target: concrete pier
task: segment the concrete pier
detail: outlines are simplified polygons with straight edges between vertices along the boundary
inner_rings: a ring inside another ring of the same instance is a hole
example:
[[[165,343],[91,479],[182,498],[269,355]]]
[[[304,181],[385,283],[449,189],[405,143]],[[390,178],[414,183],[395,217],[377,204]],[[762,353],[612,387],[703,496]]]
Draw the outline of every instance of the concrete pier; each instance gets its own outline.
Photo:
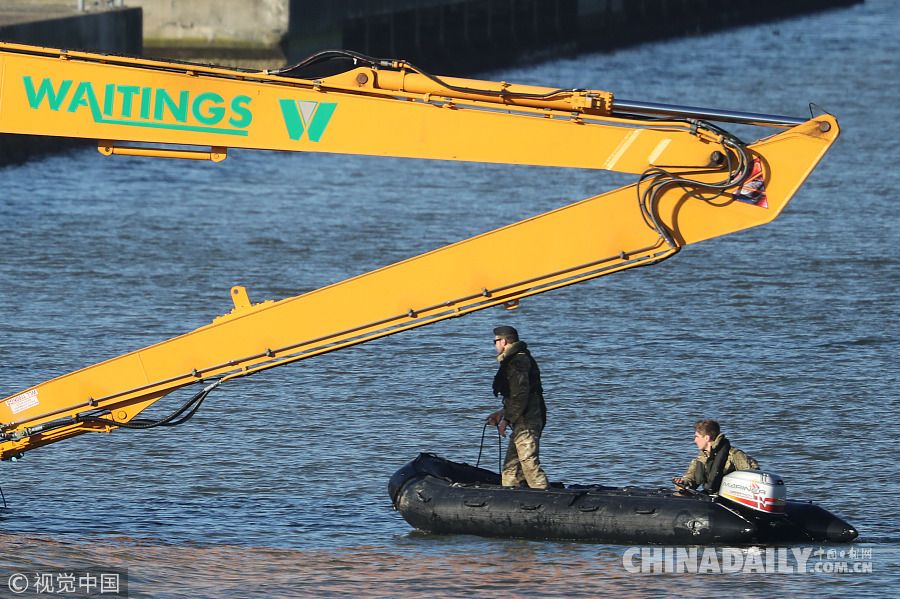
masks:
[[[346,49],[381,58],[403,58],[424,69],[446,75],[468,75],[514,63],[586,51],[610,49],[653,40],[776,19],[860,2],[861,0],[327,0],[126,0],[128,5],[143,7],[145,55],[252,68],[272,68],[296,62],[325,49]]]
[[[138,54],[154,57],[259,69],[284,66],[326,49],[346,49],[381,58],[403,58],[424,69],[446,75],[468,75],[514,63],[579,52],[609,49],[653,40],[760,22],[858,3],[862,0],[213,0],[80,0],[90,10],[78,13],[78,0],[1,0],[0,5],[0,38],[54,46],[81,47]],[[141,14],[139,27],[133,18],[122,16],[129,13]],[[108,9],[124,1],[125,8]]]
[[[620,47],[668,37],[699,33],[727,27],[754,23],[858,3],[863,0],[433,0],[335,0],[328,2],[309,0],[291,0],[288,31],[280,43],[288,62],[296,62],[322,49],[344,48],[381,58],[403,58],[431,72],[449,75],[471,75],[485,70],[547,57]]]
[[[137,55],[142,53],[142,13],[139,7],[119,7],[107,8],[104,2],[103,10],[78,11],[76,1],[48,0],[4,0],[0,7],[0,40],[35,45]],[[23,162],[34,156],[75,145],[83,145],[85,141],[53,137],[0,134],[0,165]]]
[[[0,5],[0,40],[53,47],[123,53],[137,55],[142,54],[142,10],[137,7],[115,7],[98,10],[79,11],[75,0],[4,0]]]

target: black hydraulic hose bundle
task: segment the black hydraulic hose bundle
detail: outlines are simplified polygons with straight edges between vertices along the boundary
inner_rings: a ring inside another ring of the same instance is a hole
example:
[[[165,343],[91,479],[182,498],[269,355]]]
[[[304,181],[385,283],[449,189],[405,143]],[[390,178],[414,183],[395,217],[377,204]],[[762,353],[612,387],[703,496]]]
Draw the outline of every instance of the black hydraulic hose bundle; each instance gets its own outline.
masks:
[[[560,94],[575,93],[587,91],[583,89],[557,89],[541,94],[518,92],[512,92],[508,90],[490,90],[455,86],[405,61],[388,59],[380,59],[345,50],[328,50],[316,54],[294,65],[280,69],[268,70],[268,74],[306,79],[333,75],[348,71],[360,65],[368,65],[376,69],[380,67],[389,68],[406,68],[424,77],[445,88],[456,92],[515,98],[546,99]],[[331,68],[327,65],[332,62]]]
[[[690,197],[706,202],[712,201],[724,195],[727,189],[743,184],[751,173],[750,162],[744,142],[726,131],[708,122],[688,119],[695,128],[700,126],[711,129],[721,135],[721,142],[724,152],[716,152],[727,165],[727,178],[717,183],[706,183],[682,177],[661,168],[655,167],[648,169],[642,173],[636,186],[640,208],[646,223],[660,234],[667,244],[673,248],[680,247],[670,232],[659,220],[655,209],[658,196],[662,189],[670,185],[677,185]],[[698,188],[715,192],[712,196],[704,196],[697,192]]]
[[[80,414],[47,422],[12,433],[6,433],[0,434],[0,440],[19,440],[32,435],[81,423],[94,423],[129,429],[148,429],[160,426],[174,426],[184,423],[196,413],[206,396],[223,381],[217,380],[193,396],[179,408],[168,416],[157,420],[145,419],[139,419],[126,422],[118,421],[104,417],[110,414],[108,410],[95,414]]]
[[[628,118],[649,120],[682,121],[691,124],[693,130],[703,127],[720,135],[723,151],[718,153],[722,161],[727,163],[728,177],[719,183],[705,183],[682,177],[660,168],[650,168],[640,175],[637,187],[640,208],[647,224],[658,232],[669,247],[676,249],[680,246],[673,236],[659,220],[655,211],[655,204],[661,189],[670,185],[678,185],[691,197],[708,202],[722,196],[726,190],[744,182],[751,170],[744,142],[725,130],[707,121],[694,118],[681,118],[677,115],[647,114],[628,114]],[[345,50],[330,50],[318,53],[297,64],[280,69],[268,71],[268,73],[287,77],[310,78],[332,75],[347,71],[360,65],[367,65],[373,68],[406,68],[423,76],[444,88],[461,93],[476,94],[505,98],[547,99],[557,95],[583,92],[583,89],[557,89],[541,94],[517,92],[506,90],[490,90],[455,86],[404,61],[376,58]],[[696,192],[698,188],[717,192],[710,197],[705,197]],[[749,117],[763,115],[745,115]]]
[[[130,429],[147,429],[162,426],[176,426],[189,420],[197,411],[208,394],[222,382],[216,381],[193,396],[179,408],[167,417],[158,420],[144,419],[137,419],[127,422],[120,422],[97,416],[76,416],[77,421],[98,423]],[[182,416],[187,411],[186,415]]]
[[[706,183],[684,178],[660,168],[650,168],[640,175],[637,187],[640,208],[647,224],[659,233],[668,246],[675,249],[679,247],[671,232],[659,221],[654,208],[660,190],[669,185],[678,185],[690,196],[703,201],[709,202],[723,195],[727,189],[742,184],[749,175],[751,170],[744,142],[725,130],[707,121],[694,118],[680,118],[676,115],[648,114],[627,114],[628,118],[650,120],[681,121],[690,123],[693,131],[701,127],[719,134],[724,151],[718,153],[727,164],[728,174],[726,179],[718,183]],[[327,50],[314,55],[295,65],[267,72],[271,74],[290,77],[311,78],[332,75],[347,71],[360,65],[368,65],[374,68],[406,68],[423,76],[446,89],[462,93],[477,94],[506,98],[546,99],[561,94],[578,93],[586,90],[560,88],[541,94],[471,88],[452,85],[438,77],[424,71],[405,61],[376,58],[345,50]],[[717,191],[712,197],[705,197],[688,187]],[[745,115],[746,118],[763,115]]]

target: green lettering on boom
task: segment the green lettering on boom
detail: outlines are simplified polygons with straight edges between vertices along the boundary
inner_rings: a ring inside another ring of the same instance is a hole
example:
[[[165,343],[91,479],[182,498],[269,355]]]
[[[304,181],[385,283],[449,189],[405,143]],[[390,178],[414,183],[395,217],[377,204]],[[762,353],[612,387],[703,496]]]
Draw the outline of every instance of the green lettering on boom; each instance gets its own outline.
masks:
[[[122,116],[129,119],[132,115],[133,103],[133,97],[140,92],[140,88],[136,86],[128,86],[120,85],[116,87],[123,97]]]
[[[308,126],[307,133],[312,142],[319,142],[337,106],[335,103],[331,103],[321,102],[318,106],[311,121]]]
[[[245,136],[250,135],[246,129],[251,124],[253,116],[250,106],[252,98],[245,95],[238,95],[227,101],[217,93],[209,92],[200,93],[192,100],[190,91],[180,90],[176,100],[172,93],[163,88],[143,87],[110,83],[96,84],[102,91],[102,97],[98,97],[94,83],[87,81],[78,82],[73,91],[74,80],[63,80],[57,89],[50,78],[44,78],[36,88],[33,77],[23,75],[22,80],[28,103],[32,109],[39,110],[44,106],[53,111],[77,112],[84,107],[90,109],[94,122],[103,124]],[[228,116],[229,127],[217,127]],[[190,124],[189,115],[194,118],[198,124]]]
[[[189,91],[181,91],[179,95],[179,100],[177,104],[165,89],[156,90],[154,115],[154,119],[160,121],[164,120],[164,108],[167,108],[176,121],[183,123],[187,122],[187,118],[189,101]]]
[[[289,139],[298,142],[306,131],[310,141],[319,142],[336,108],[336,103],[306,101],[297,101],[280,98],[279,102]]]
[[[140,114],[140,118],[144,120],[149,120],[150,118],[151,97],[153,88],[147,87],[143,87],[141,91]]]
[[[231,104],[232,111],[241,118],[232,117],[227,123],[236,128],[243,128],[249,126],[252,120],[252,114],[247,105],[253,100],[249,97],[244,95],[239,95],[232,99]]]
[[[54,89],[51,81],[47,78],[43,79],[37,91],[35,90],[32,78],[29,76],[23,76],[23,81],[29,104],[32,109],[38,109],[46,97],[51,111],[58,111],[70,88],[74,81],[68,80],[62,81],[58,92]]]
[[[100,115],[100,111],[97,99],[92,86],[89,82],[80,82],[75,91],[68,108],[66,112],[75,112],[80,106],[85,106],[90,108],[95,119]]]
[[[114,103],[115,97],[115,84],[106,84],[105,88],[104,99],[104,105],[103,112],[104,116],[113,116]]]
[[[219,123],[224,116],[225,110],[221,105],[225,100],[219,95],[212,92],[205,92],[198,95],[192,104],[192,114],[197,121],[206,125],[215,125]],[[208,102],[211,103],[205,110],[203,104]]]

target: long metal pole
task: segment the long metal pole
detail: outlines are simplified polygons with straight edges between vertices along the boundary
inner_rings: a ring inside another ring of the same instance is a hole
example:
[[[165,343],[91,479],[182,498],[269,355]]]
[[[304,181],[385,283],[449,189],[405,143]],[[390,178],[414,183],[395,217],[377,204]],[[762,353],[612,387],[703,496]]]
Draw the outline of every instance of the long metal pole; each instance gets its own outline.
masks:
[[[801,124],[810,119],[803,118],[712,109],[619,99],[614,99],[612,106],[612,115],[645,115],[670,117],[693,118],[715,121],[779,127],[789,127]]]

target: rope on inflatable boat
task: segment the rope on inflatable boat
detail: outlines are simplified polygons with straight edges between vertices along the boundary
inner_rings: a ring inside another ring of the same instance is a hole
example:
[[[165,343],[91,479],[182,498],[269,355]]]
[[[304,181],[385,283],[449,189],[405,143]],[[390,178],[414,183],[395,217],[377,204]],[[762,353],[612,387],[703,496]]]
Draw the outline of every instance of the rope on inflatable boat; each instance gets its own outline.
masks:
[[[486,422],[483,427],[478,457],[476,463],[476,468],[479,466],[483,451],[486,433],[486,430],[490,423]],[[502,474],[502,437],[499,433],[499,425],[498,427],[498,473]]]

